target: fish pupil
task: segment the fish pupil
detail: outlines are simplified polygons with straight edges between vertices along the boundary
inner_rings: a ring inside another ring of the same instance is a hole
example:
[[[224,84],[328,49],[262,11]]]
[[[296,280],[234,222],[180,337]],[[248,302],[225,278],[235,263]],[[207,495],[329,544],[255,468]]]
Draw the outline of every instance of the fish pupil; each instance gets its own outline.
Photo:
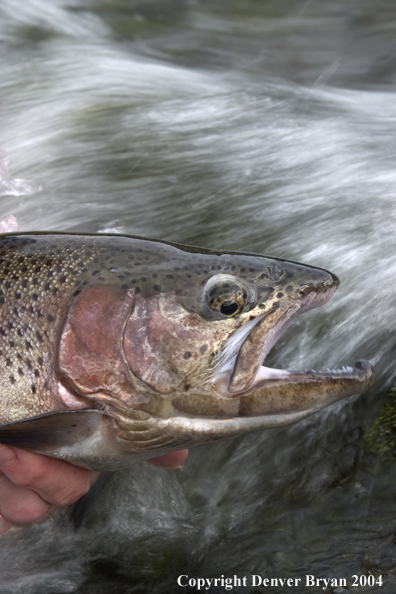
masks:
[[[221,308],[221,314],[229,316],[235,313],[239,307],[237,303],[234,301],[227,300],[222,303]]]

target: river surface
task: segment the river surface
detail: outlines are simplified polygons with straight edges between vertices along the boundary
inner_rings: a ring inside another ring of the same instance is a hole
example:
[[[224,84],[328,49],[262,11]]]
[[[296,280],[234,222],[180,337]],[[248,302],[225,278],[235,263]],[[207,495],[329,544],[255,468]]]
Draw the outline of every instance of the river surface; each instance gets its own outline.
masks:
[[[192,451],[183,470],[174,472],[139,464],[101,480],[91,498],[42,524],[3,537],[0,543],[0,594],[164,594],[197,591],[176,585],[179,574],[190,578],[241,577],[303,578],[300,587],[235,587],[233,592],[308,593],[325,590],[305,585],[305,575],[347,580],[347,587],[335,583],[325,592],[396,592],[396,463],[370,451],[367,436],[395,380],[396,331],[396,5],[394,0],[161,0],[0,0],[0,215],[16,214],[22,229],[129,233],[206,247],[259,252],[328,268],[341,277],[341,285],[331,303],[298,319],[274,348],[268,360],[273,366],[318,369],[352,364],[361,357],[372,361],[377,379],[371,391],[335,405],[292,427],[269,430]],[[353,587],[353,575],[383,577],[383,585]],[[211,588],[209,592],[224,593],[225,587]]]

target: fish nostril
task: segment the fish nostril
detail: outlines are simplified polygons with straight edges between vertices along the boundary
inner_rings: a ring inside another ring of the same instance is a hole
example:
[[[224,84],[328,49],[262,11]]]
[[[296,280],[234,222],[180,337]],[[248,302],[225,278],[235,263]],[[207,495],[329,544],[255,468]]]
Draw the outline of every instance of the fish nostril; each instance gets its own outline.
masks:
[[[306,284],[302,286],[298,289],[298,294],[302,297],[307,297],[309,294],[314,293],[318,293],[323,286],[323,284],[311,283],[313,284]]]

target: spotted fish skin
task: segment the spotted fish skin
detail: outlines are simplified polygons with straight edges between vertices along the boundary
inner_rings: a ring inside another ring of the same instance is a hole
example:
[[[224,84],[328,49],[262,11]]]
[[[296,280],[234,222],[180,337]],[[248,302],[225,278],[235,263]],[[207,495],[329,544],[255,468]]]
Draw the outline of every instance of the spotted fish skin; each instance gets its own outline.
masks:
[[[50,233],[19,233],[0,236],[0,443],[17,445],[99,469],[126,466],[130,459],[151,457],[176,449],[220,439],[262,427],[279,426],[300,420],[334,401],[367,388],[373,376],[368,362],[341,372],[302,372],[262,368],[263,361],[273,344],[298,314],[323,304],[331,298],[339,282],[336,276],[325,270],[280,259],[246,253],[213,251],[129,236]],[[67,436],[76,430],[81,430],[73,444]]]
[[[0,422],[12,421],[41,414],[65,407],[57,397],[58,383],[55,373],[57,336],[70,298],[77,295],[83,286],[92,278],[105,283],[106,271],[116,271],[115,262],[125,266],[124,275],[119,274],[116,281],[125,289],[133,271],[143,272],[154,255],[138,247],[142,262],[130,252],[131,248],[125,244],[125,238],[113,237],[109,247],[109,238],[101,236],[72,236],[60,234],[21,234],[0,237],[0,358],[1,362],[0,383]]]
[[[104,246],[92,246],[84,239],[59,236],[31,235],[2,236],[0,243],[0,345],[1,356],[0,391],[0,421],[11,421],[52,411],[56,405],[57,383],[54,373],[57,333],[69,298],[86,279],[98,269],[100,255],[102,266],[106,257],[111,258],[110,254],[103,256]]]
[[[0,423],[34,416],[63,408],[64,404],[56,395],[58,391],[58,381],[55,374],[57,336],[70,298],[78,295],[81,289],[90,279],[105,284],[109,273],[121,288],[135,287],[139,291],[141,285],[147,295],[157,291],[156,272],[151,280],[144,277],[148,267],[154,260],[159,269],[164,258],[165,245],[155,242],[137,240],[116,236],[109,237],[54,234],[19,234],[0,237],[0,355],[1,361],[0,384]],[[122,268],[122,273],[116,274],[118,268]]]

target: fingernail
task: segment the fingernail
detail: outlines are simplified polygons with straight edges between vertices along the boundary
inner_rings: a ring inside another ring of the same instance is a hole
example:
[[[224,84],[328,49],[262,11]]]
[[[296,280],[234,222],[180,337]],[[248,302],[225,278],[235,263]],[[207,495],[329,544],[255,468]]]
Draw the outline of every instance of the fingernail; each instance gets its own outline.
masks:
[[[15,462],[16,458],[16,456],[13,450],[6,446],[2,445],[0,445],[0,467],[6,467],[10,466]]]
[[[0,514],[0,534],[2,534],[9,530],[12,526],[13,525],[2,516]]]

